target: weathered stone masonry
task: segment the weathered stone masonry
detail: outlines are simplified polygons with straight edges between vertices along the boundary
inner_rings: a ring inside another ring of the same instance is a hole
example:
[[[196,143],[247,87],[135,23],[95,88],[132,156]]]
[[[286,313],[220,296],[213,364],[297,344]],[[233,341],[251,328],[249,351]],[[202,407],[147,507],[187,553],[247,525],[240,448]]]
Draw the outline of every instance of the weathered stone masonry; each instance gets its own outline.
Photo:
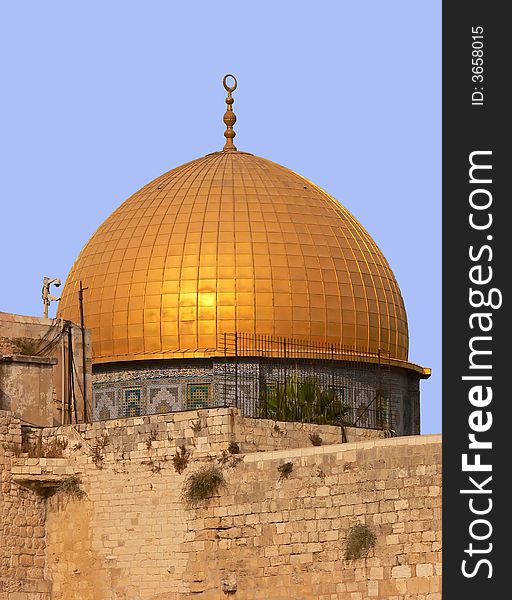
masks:
[[[93,420],[103,420],[207,407],[238,406],[245,416],[256,416],[262,381],[271,382],[283,381],[283,369],[278,363],[261,365],[259,359],[247,358],[235,363],[233,358],[224,359],[220,357],[209,359],[180,359],[132,362],[95,365],[93,376]],[[410,435],[419,433],[419,381],[417,373],[411,373],[406,369],[393,367],[383,372],[385,384],[379,378],[379,372],[373,365],[341,366],[320,365],[313,361],[303,360],[294,365],[288,372],[288,377],[322,376],[324,381],[330,382],[335,372],[337,385],[333,386],[353,409],[352,422],[357,417],[357,411],[371,403],[377,392],[383,385],[389,394],[388,425],[399,435]],[[365,412],[359,423],[359,427],[379,427],[371,417],[373,410]]]
[[[1,518],[0,533],[0,600],[50,600],[50,583],[45,577],[46,550],[45,545],[45,518],[46,508],[44,499],[30,490],[18,485],[12,481],[11,472],[13,464],[20,461],[14,457],[21,446],[21,432],[20,421],[5,411],[0,411],[0,514]]]
[[[2,524],[10,520],[15,497],[19,516],[43,520],[46,505],[46,525],[21,525],[26,540],[34,545],[34,566],[16,568],[24,554],[5,524],[2,531],[2,600],[128,600],[243,599],[364,600],[371,597],[392,600],[440,600],[441,545],[440,435],[385,439],[371,438],[359,441],[348,431],[349,443],[340,444],[338,428],[243,419],[232,408],[157,415],[24,432],[27,440],[41,436],[44,443],[56,438],[67,440],[63,458],[32,458],[3,453],[11,467],[3,470],[3,487],[13,501],[2,505]],[[204,506],[187,509],[182,497],[183,485],[189,474],[209,464],[221,465],[228,485]],[[376,535],[376,546],[364,557],[350,562],[343,558],[349,528],[357,523],[367,524]],[[87,497],[79,500],[60,492],[44,501],[36,490],[37,482],[61,481],[76,474]],[[181,475],[175,471],[172,461],[176,448],[183,445],[191,452],[188,466]],[[20,426],[4,414],[3,441],[21,443]],[[230,440],[239,443],[242,460],[221,464]],[[308,435],[315,430],[324,438],[323,446],[312,447]],[[277,468],[287,461],[294,465],[288,478],[281,478]],[[46,568],[38,566],[46,555]]]

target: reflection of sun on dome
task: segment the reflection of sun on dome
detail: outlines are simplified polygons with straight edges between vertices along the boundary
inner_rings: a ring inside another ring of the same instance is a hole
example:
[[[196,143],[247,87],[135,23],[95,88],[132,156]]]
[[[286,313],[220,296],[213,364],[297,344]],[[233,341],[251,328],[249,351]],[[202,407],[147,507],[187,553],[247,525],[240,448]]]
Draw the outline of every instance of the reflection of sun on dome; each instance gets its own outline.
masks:
[[[174,169],[152,181],[124,202],[96,231],[78,257],[68,277],[60,303],[59,316],[77,321],[79,312],[77,291],[80,280],[88,290],[84,295],[85,324],[92,329],[93,360],[96,365],[165,359],[203,359],[224,355],[223,334],[238,333],[287,338],[308,342],[355,347],[366,352],[385,353],[390,364],[401,365],[409,375],[414,371],[416,380],[423,370],[408,363],[408,342],[407,319],[400,291],[386,259],[368,233],[348,211],[323,190],[287,168],[235,148],[232,88],[228,89],[225,148]]]

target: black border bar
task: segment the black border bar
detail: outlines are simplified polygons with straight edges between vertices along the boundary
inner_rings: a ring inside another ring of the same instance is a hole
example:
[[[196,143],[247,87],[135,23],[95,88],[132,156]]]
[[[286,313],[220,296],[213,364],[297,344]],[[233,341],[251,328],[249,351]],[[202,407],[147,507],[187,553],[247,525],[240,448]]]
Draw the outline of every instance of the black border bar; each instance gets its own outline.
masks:
[[[508,597],[506,577],[512,573],[512,509],[511,493],[512,469],[508,466],[512,441],[512,422],[509,416],[512,397],[512,334],[508,281],[512,274],[512,219],[506,219],[511,199],[512,160],[509,148],[510,110],[505,110],[509,73],[511,27],[505,15],[506,3],[491,0],[476,2],[443,2],[443,577],[443,600]]]

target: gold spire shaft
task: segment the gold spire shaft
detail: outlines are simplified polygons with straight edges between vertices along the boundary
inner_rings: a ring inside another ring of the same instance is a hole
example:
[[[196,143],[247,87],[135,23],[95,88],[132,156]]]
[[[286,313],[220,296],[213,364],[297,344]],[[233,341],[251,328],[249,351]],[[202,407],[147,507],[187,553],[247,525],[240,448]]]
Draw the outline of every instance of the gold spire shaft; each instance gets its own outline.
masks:
[[[231,74],[227,74],[223,79],[223,83],[224,87],[228,93],[226,100],[227,109],[224,115],[223,120],[226,126],[226,130],[224,133],[226,140],[223,150],[226,151],[236,151],[237,149],[233,142],[234,137],[236,136],[236,132],[234,131],[233,127],[236,122],[236,116],[232,108],[234,101],[231,93],[237,88],[237,79]],[[228,77],[231,77],[234,81],[233,86],[228,86],[227,81]]]

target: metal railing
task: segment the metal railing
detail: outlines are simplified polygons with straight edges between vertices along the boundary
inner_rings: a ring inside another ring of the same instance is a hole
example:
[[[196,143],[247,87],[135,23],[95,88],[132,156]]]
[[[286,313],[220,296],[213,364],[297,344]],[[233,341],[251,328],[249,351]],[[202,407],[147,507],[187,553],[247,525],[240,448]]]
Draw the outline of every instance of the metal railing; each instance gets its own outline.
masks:
[[[392,431],[398,407],[392,403],[389,353],[382,351],[369,351],[354,347],[260,335],[235,333],[223,335],[224,361],[218,368],[216,391],[217,402],[238,407],[243,415],[285,421],[294,421],[381,429]]]

